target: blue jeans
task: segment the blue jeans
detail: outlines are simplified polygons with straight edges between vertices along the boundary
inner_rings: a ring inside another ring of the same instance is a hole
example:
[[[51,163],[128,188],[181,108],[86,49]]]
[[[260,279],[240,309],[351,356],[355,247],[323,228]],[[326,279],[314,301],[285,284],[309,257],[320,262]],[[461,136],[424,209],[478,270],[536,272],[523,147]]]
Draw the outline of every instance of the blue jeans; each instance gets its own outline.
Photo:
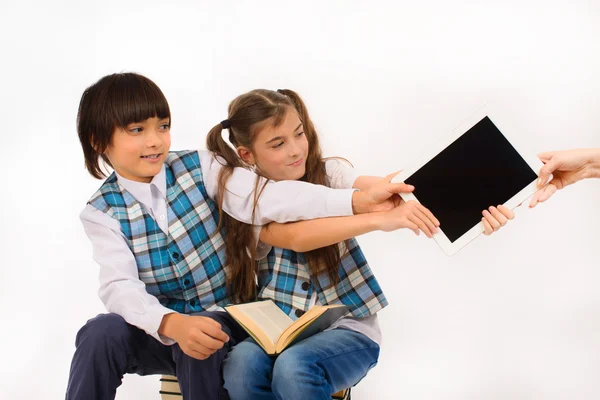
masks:
[[[363,334],[345,329],[334,329],[330,331],[321,332],[290,347],[276,357],[268,356],[260,346],[251,338],[241,342],[230,351],[223,364],[223,371],[225,386],[232,400],[245,399],[326,400],[330,400],[333,393],[353,386],[358,383],[377,362],[379,354],[379,346]]]

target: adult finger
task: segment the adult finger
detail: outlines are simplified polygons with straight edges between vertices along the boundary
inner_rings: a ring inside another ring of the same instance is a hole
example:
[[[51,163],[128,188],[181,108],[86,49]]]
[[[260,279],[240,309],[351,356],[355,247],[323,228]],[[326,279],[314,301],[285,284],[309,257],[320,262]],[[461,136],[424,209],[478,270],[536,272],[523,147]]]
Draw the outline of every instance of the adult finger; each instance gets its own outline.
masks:
[[[544,186],[548,181],[551,175],[559,166],[559,162],[556,158],[552,158],[539,170],[539,177],[537,182],[537,186],[540,187]]]
[[[557,186],[551,183],[550,183],[543,189],[543,193],[540,196],[538,202],[543,202],[547,200],[558,190]]]
[[[554,156],[556,152],[554,151],[551,151],[547,152],[542,152],[537,155],[539,159],[543,162],[547,162],[548,161]]]
[[[539,199],[540,197],[543,193],[546,188],[545,186],[544,188],[537,190],[532,197],[530,201],[529,206],[531,208],[535,207],[539,202]]]

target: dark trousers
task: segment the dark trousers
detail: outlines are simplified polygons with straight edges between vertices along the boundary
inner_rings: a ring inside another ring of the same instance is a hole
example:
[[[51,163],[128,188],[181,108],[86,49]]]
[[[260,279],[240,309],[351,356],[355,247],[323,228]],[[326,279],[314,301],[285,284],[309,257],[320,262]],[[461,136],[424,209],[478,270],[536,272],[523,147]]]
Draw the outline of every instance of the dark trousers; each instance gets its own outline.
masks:
[[[247,337],[245,331],[225,312],[203,312],[196,315],[209,317],[220,323],[224,332],[230,337],[230,341],[222,348],[205,360],[197,360],[185,354],[177,344],[166,346],[136,327],[129,324],[118,314],[102,314],[88,321],[78,333],[76,339],[76,350],[72,361],[66,396],[66,400],[111,400],[115,398],[117,388],[121,383],[124,373],[134,373],[140,375],[163,374],[176,375],[178,379],[184,399],[189,400],[201,399],[206,400],[229,399],[227,393],[223,386],[223,381],[221,365],[230,348]]]

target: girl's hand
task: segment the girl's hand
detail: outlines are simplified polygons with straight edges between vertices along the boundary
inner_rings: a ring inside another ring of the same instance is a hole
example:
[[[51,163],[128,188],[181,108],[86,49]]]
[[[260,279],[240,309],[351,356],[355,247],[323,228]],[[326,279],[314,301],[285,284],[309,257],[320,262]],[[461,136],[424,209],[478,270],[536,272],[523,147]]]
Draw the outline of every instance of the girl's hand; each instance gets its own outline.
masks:
[[[510,220],[514,219],[515,215],[513,211],[509,209],[502,205],[497,206],[499,207],[490,206],[488,210],[483,210],[483,216],[482,220],[484,227],[484,234],[488,236],[497,231],[503,226]]]
[[[413,200],[405,202],[401,199],[395,199],[399,205],[391,210],[381,213],[380,230],[387,232],[399,229],[406,228],[410,229],[418,236],[422,230],[428,238],[432,237],[434,233],[437,233],[437,228],[440,224],[439,222],[428,209],[421,204]]]

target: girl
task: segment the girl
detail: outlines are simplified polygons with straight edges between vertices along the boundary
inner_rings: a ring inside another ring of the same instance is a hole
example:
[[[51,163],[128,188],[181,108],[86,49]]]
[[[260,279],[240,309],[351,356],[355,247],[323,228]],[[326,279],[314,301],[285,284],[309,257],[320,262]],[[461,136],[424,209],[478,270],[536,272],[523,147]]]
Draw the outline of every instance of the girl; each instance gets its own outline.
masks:
[[[185,399],[216,399],[227,396],[222,386],[221,362],[230,347],[247,335],[219,307],[229,303],[225,285],[224,244],[227,239],[218,228],[218,210],[213,201],[217,192],[216,177],[222,167],[208,151],[188,151],[170,152],[171,115],[168,103],[158,86],[146,77],[132,73],[119,73],[104,77],[83,92],[77,116],[77,128],[87,170],[97,179],[105,177],[101,167],[101,159],[115,170],[88,202],[80,217],[93,248],[94,258],[100,266],[100,288],[98,293],[109,313],[90,319],[77,334],[75,354],[72,361],[66,399],[113,399],[124,373],[177,375]],[[361,210],[383,206],[391,191],[405,190],[406,186],[386,183],[370,193],[355,193],[351,190],[334,190],[301,182],[266,185],[258,205],[266,211],[257,216],[259,223],[352,214],[352,209]],[[253,197],[253,173],[245,169],[228,170],[236,187],[228,185],[226,195],[220,197],[224,210],[242,221],[251,221],[253,206],[246,200]],[[296,211],[299,205],[310,201],[314,205],[310,210]],[[294,199],[285,202],[291,192]]]
[[[327,304],[341,303],[349,307],[349,313],[327,329],[287,349],[276,358],[271,358],[251,339],[244,340],[230,352],[224,363],[225,386],[232,399],[329,399],[331,394],[354,385],[377,363],[381,336],[376,313],[387,305],[387,301],[353,236],[377,229],[411,228],[417,235],[420,229],[430,238],[440,224],[429,210],[416,202],[399,202],[399,206],[383,215],[375,214],[256,227],[236,221],[222,214],[221,223],[226,227],[230,240],[226,246],[226,258],[230,273],[228,277],[229,290],[238,302],[271,299],[294,320],[316,303]],[[219,175],[219,205],[233,167],[243,166],[272,181],[297,180],[333,187],[356,187],[365,190],[380,178],[358,177],[338,160],[323,160],[317,134],[300,97],[291,90],[255,90],[238,97],[229,105],[229,118],[209,131],[206,147],[228,162]],[[512,212],[504,207],[491,208],[492,214],[483,212],[487,222],[486,233],[491,233],[491,226],[500,226],[513,217]],[[222,139],[222,128],[229,129],[229,139],[238,154]],[[263,186],[256,180],[255,202],[259,198]],[[309,210],[313,204],[307,203],[302,208],[302,212]],[[393,214],[394,226],[385,226]],[[255,273],[258,277],[258,294],[255,285]],[[256,268],[253,259],[260,260]]]

